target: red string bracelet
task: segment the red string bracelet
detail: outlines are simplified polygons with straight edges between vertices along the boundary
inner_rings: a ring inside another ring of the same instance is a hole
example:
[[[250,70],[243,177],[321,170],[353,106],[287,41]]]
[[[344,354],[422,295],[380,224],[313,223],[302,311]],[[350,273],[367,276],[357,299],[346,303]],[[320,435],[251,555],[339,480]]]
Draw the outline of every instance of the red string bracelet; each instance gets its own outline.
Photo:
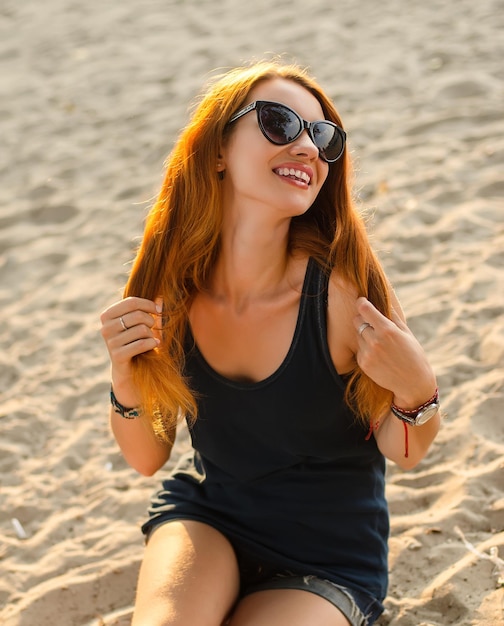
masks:
[[[407,423],[403,421],[404,430],[405,436],[405,458],[408,458],[409,454],[409,438],[408,427]]]
[[[409,436],[407,424],[403,421],[404,432],[405,440],[405,458],[409,458]],[[365,441],[368,441],[371,437],[373,432],[379,428],[380,422],[378,421],[374,423],[371,421],[367,435],[365,437]]]
[[[367,434],[365,438],[365,441],[368,441],[370,439],[373,432],[373,431],[378,429],[381,422],[377,421],[375,423],[371,422],[370,423],[369,429]]]

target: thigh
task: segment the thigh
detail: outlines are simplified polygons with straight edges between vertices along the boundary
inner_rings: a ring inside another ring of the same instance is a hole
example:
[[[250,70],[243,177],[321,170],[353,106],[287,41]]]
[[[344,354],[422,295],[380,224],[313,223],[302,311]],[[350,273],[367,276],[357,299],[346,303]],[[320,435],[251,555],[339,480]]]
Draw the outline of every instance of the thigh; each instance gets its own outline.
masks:
[[[298,589],[270,589],[252,593],[244,597],[237,606],[230,621],[228,626],[311,626],[315,624],[322,626],[349,626],[349,621],[336,606],[324,598],[311,592]]]
[[[220,532],[208,525],[195,521],[181,520],[165,523],[154,531],[148,542],[140,571],[132,626],[168,626],[174,624],[178,626],[220,626],[235,603],[239,590],[239,574],[236,558],[231,544]]]

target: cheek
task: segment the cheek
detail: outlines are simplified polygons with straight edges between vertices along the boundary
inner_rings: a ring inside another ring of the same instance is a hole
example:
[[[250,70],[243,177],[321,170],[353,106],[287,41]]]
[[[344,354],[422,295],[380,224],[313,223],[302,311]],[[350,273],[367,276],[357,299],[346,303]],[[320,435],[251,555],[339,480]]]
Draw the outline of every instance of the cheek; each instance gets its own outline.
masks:
[[[275,154],[274,151],[275,146],[271,145],[271,151],[269,145],[262,141],[262,138],[254,138],[255,140],[230,143],[226,152],[226,166],[236,183],[250,181],[257,186],[257,180],[267,177],[271,172],[269,163]]]
[[[246,168],[251,165],[255,158],[255,148],[253,142],[247,142],[242,140],[238,140],[237,136],[233,135],[229,140],[224,150],[226,166],[228,170],[238,170]]]
[[[329,164],[328,164],[320,159],[319,158],[318,179],[318,191],[319,189],[319,192],[323,185],[326,181],[328,177],[329,171]]]

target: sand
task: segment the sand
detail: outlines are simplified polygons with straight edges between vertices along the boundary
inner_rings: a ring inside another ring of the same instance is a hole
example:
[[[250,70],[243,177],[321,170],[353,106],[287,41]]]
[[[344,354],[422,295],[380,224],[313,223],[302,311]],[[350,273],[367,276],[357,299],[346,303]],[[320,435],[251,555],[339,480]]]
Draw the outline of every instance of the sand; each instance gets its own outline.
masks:
[[[502,0],[405,2],[397,0],[328,1],[151,0],[104,3],[99,0],[4,0],[0,5],[0,540],[0,623],[6,626],[125,626],[129,621],[143,542],[140,530],[149,497],[162,476],[140,477],[121,457],[107,426],[109,363],[99,332],[99,313],[119,297],[146,213],[161,180],[163,160],[188,115],[188,108],[212,70],[281,52],[309,67],[336,102],[345,123],[356,165],[356,190],[363,207],[369,211],[371,234],[413,329],[425,347],[438,374],[445,416],[441,431],[428,457],[412,472],[388,467],[388,497],[391,511],[390,586],[381,626],[497,625],[503,623],[502,569],[504,556],[504,231],[503,224],[504,168],[504,7]],[[187,435],[182,432],[170,465],[187,445]]]

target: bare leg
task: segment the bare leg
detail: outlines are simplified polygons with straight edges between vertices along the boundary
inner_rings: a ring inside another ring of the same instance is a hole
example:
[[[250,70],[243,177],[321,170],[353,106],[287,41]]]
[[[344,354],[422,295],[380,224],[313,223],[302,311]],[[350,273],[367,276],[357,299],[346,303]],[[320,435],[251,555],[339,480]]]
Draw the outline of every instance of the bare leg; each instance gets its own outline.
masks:
[[[199,522],[182,520],[166,523],[155,531],[149,540],[140,572],[132,626],[210,626],[221,626],[236,600],[239,589],[239,574],[234,550],[226,538],[214,528]]]
[[[228,626],[311,626],[315,624],[319,626],[349,626],[348,620],[334,605],[324,598],[310,592],[294,589],[277,589],[257,592],[247,596],[240,601],[230,621]]]

